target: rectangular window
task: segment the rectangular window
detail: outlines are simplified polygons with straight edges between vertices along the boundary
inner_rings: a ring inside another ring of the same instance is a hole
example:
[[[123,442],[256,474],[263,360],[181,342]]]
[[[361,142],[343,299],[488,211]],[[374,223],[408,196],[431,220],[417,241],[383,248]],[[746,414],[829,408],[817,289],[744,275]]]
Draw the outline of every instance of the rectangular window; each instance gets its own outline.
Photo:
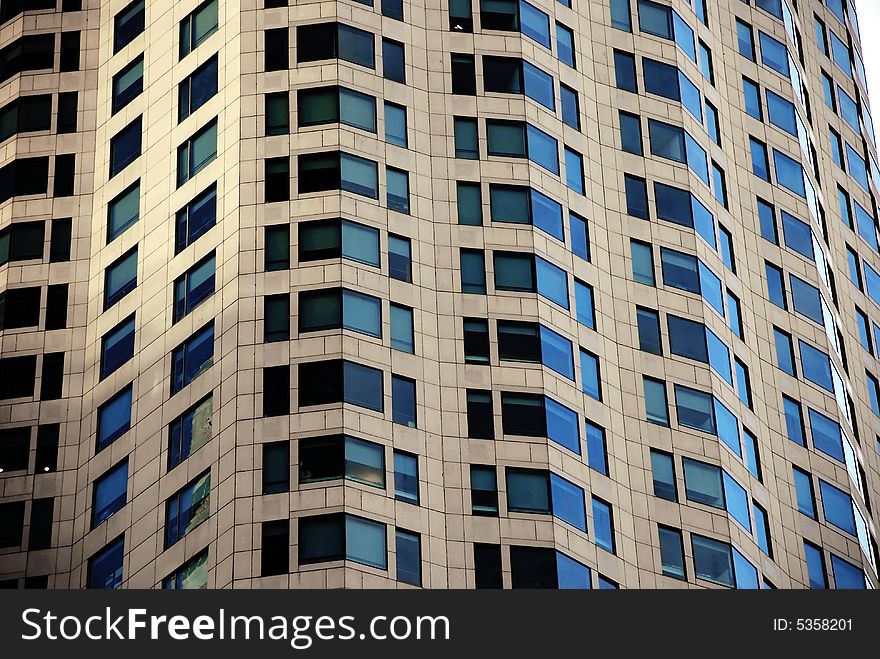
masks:
[[[421,559],[420,538],[418,534],[397,529],[395,534],[396,550],[396,562],[397,580],[401,582],[416,586],[422,586],[421,571]]]
[[[290,226],[286,224],[284,225],[266,227],[265,232],[264,255],[264,269],[267,271],[288,270],[290,263]],[[300,225],[302,233],[304,233],[304,225]]]
[[[339,23],[300,24],[297,28],[297,63],[327,60],[336,58],[366,67],[370,69],[375,69],[375,36],[367,31]]]
[[[390,307],[391,341],[392,349],[399,350],[403,352],[414,353],[414,336],[413,311],[411,308],[392,303]]]
[[[187,315],[199,304],[210,296],[215,291],[215,255],[213,251],[194,265],[174,281],[174,322],[177,322]]]
[[[330,561],[347,560],[384,570],[387,566],[386,525],[350,514],[331,514],[299,518],[299,561],[300,565]]]
[[[382,38],[382,45],[383,69],[383,78],[402,83],[406,83],[405,70],[405,53],[404,44],[393,40]]]
[[[494,466],[482,465],[470,465],[472,514],[483,516],[498,516],[498,496],[496,471]]]
[[[406,282],[412,282],[412,265],[411,244],[410,239],[400,236],[389,234],[388,239],[388,248],[389,276],[394,279]]]
[[[110,145],[110,178],[114,177],[141,155],[142,143],[142,118],[140,116],[111,138]]]
[[[416,505],[419,505],[419,486],[418,459],[416,455],[399,451],[394,451],[394,485],[395,499]]]
[[[113,396],[98,408],[97,435],[97,451],[101,451],[127,432],[131,426],[132,408],[132,388],[131,384]]]
[[[209,497],[211,486],[211,473],[207,471],[198,477],[166,501],[165,532],[165,549],[169,548],[209,518],[210,514]]]
[[[175,234],[175,253],[179,253],[195,241],[216,224],[217,214],[217,188],[215,182],[194,198],[176,214]]]
[[[101,379],[106,378],[134,356],[135,340],[135,315],[132,314],[102,337],[101,344],[101,358],[100,365]]]
[[[265,103],[265,134],[268,136],[282,135],[290,133],[289,118],[290,114],[289,99],[289,92],[283,92],[269,93],[264,95]]]
[[[172,352],[172,371],[171,392],[172,396],[180,391],[213,364],[214,344],[214,327],[212,322],[194,334]]]
[[[260,576],[271,576],[289,573],[289,555],[290,549],[289,528],[290,520],[283,519],[261,523],[261,555]]]
[[[267,203],[286,201],[290,200],[290,162],[288,156],[269,158],[264,161],[265,168],[264,185],[264,201]]]
[[[665,382],[656,379],[643,376],[643,387],[646,409],[647,419],[649,422],[664,426],[669,426],[668,403]]]
[[[417,427],[416,419],[417,415],[416,406],[416,384],[414,380],[400,376],[392,375],[392,418],[393,422],[413,428]]]
[[[640,118],[636,115],[621,110],[619,113],[619,119],[621,139],[621,147],[624,151],[641,156],[643,155],[641,124]]]
[[[218,30],[219,23],[218,6],[218,0],[208,0],[200,5],[190,14],[181,21],[179,30],[180,38],[180,58],[181,60],[212,34]]]
[[[587,447],[588,461],[590,468],[606,476],[609,476],[605,430],[601,427],[585,419],[585,427]]]
[[[386,167],[386,204],[389,210],[392,210],[406,214],[410,214],[409,183],[409,179],[408,172],[390,167]]]
[[[92,521],[92,528],[97,527],[125,506],[126,502],[128,475],[128,462],[125,460],[95,480],[93,494]]]
[[[117,53],[124,47],[131,42],[139,35],[144,32],[145,26],[145,0],[135,0],[114,16],[113,53]]]
[[[298,125],[302,127],[334,123],[340,123],[376,133],[377,129],[376,99],[371,95],[338,86],[321,87],[297,90]]]
[[[212,424],[213,402],[212,394],[197,403],[172,422],[169,426],[168,469],[172,469],[208,442],[212,436]]]
[[[408,146],[407,127],[407,112],[406,107],[386,101],[384,105],[385,137],[386,142],[406,148]]]
[[[793,472],[798,510],[803,514],[813,519],[817,519],[817,515],[815,503],[815,499],[811,475],[797,467],[793,467]]]
[[[655,496],[671,501],[677,501],[677,489],[675,475],[674,459],[672,455],[667,453],[651,449],[650,453],[652,470],[653,490]]]
[[[686,576],[684,556],[682,536],[681,531],[663,526],[658,526],[662,575],[682,580],[686,580]]]
[[[114,114],[118,112],[143,92],[144,56],[140,55],[130,63],[113,76],[112,83],[112,113]]]
[[[289,29],[286,27],[269,29],[264,31],[264,71],[269,72],[274,71],[287,70],[289,67]]]
[[[90,589],[120,589],[123,579],[124,535],[115,539],[89,559],[87,584]]]
[[[217,117],[208,123],[177,148],[177,186],[181,186],[217,158]]]
[[[592,503],[592,507],[594,526],[594,538],[597,546],[611,553],[615,553],[615,549],[612,506],[609,504],[593,496]]]
[[[824,589],[828,588],[828,580],[822,550],[808,541],[804,540],[804,548],[807,566],[809,585],[810,589]]]
[[[215,55],[181,82],[178,87],[178,122],[182,122],[210,99],[218,93],[218,57]]]
[[[655,278],[652,245],[631,239],[630,243],[631,247],[632,270],[634,282],[644,284],[652,287],[656,285]]]
[[[273,442],[264,443],[262,451],[262,494],[272,494],[290,491],[290,444],[288,440]]]
[[[384,411],[383,384],[383,374],[381,370],[345,360],[327,360],[323,361],[299,363],[299,381],[314,383],[309,389],[299,388],[299,403],[301,407],[343,402],[379,412]]]
[[[104,310],[108,309],[137,287],[137,260],[138,254],[137,247],[134,247],[109,266],[105,272],[105,289]]]
[[[111,242],[139,220],[140,194],[140,181],[139,179],[108,203],[108,218],[107,243]]]
[[[381,489],[385,489],[385,450],[382,445],[349,436],[335,435],[300,440],[299,447],[299,483],[312,483],[340,479],[344,479]]]
[[[494,439],[495,435],[494,428],[494,420],[492,396],[491,391],[467,389],[466,397],[467,437],[481,439]]]
[[[289,340],[290,336],[290,300],[289,293],[264,296],[264,342],[276,342]]]

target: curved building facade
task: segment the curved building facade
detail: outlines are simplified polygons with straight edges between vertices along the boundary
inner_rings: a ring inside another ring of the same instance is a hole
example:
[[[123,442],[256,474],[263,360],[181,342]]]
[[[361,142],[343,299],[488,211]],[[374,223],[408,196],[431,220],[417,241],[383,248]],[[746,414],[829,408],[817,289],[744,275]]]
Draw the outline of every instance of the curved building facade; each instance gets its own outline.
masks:
[[[880,179],[856,14],[851,0],[327,0],[0,0],[0,583],[12,588],[876,588],[880,481],[880,274],[876,196]]]

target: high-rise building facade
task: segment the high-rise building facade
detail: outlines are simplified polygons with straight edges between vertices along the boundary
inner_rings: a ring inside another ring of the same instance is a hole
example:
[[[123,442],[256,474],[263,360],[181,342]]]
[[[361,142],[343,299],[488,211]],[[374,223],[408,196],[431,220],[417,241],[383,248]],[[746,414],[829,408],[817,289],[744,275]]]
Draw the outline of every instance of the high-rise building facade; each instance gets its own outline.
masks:
[[[855,8],[845,0],[0,0],[0,584],[14,588],[331,588],[396,587],[457,588],[848,588],[877,586],[880,465],[880,268],[876,201],[880,180]]]

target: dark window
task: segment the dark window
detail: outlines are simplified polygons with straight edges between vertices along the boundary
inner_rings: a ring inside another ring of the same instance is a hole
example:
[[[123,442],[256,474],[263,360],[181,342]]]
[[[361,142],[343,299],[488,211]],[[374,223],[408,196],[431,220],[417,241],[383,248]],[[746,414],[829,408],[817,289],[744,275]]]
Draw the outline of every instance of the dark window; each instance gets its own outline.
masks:
[[[68,284],[48,285],[47,294],[46,318],[45,329],[48,330],[66,329],[67,322]]]
[[[177,183],[179,187],[194,176],[217,157],[217,119],[215,118],[184,142],[177,150]]]
[[[50,252],[50,262],[65,262],[70,260],[71,248],[71,240],[72,222],[71,218],[52,220],[51,229]]]
[[[44,424],[38,426],[37,433],[37,441],[35,465],[35,474],[54,472],[57,468],[57,463],[60,428],[60,424]]]
[[[660,328],[659,315],[656,311],[640,307],[636,308],[639,339],[639,349],[643,351],[655,354],[662,354],[662,349]]]
[[[215,55],[181,82],[178,87],[178,122],[182,122],[215,95],[218,90],[218,57]]]
[[[449,0],[449,29],[454,32],[469,33],[473,32],[473,20],[472,15],[471,0]],[[483,24],[484,28],[488,29],[488,25]]]
[[[179,253],[215,225],[217,216],[217,188],[215,182],[194,198],[176,214],[175,235],[175,253]]]
[[[305,154],[298,156],[299,194],[340,189],[373,198],[378,200],[378,168],[376,162],[346,153],[337,151],[331,152]]]
[[[101,342],[101,356],[100,367],[101,379],[106,378],[134,356],[135,340],[135,315],[132,314],[103,336]]]
[[[580,117],[578,96],[576,91],[560,82],[560,93],[562,109],[562,121],[576,130],[580,130]]]
[[[172,354],[172,371],[171,392],[172,396],[180,391],[213,364],[214,344],[214,327],[212,323],[201,329],[174,350]]]
[[[20,196],[40,194],[46,194],[48,187],[49,157],[35,157],[31,158],[18,158],[0,169],[0,204],[15,196]]]
[[[421,559],[420,536],[415,533],[396,529],[396,562],[397,580],[406,583],[416,586],[421,586]]]
[[[337,58],[367,67],[371,69],[375,69],[375,36],[367,31],[338,23],[322,23],[297,26],[297,59],[299,63]]]
[[[0,371],[5,375],[0,380],[0,400],[13,398],[33,396],[36,376],[36,355],[0,358]]]
[[[54,498],[42,498],[33,500],[31,511],[28,548],[29,551],[48,549],[51,545],[52,532],[54,512]]]
[[[655,496],[672,501],[677,501],[677,490],[675,476],[674,457],[670,454],[652,449],[650,453],[652,470],[653,492]]]
[[[218,0],[208,0],[196,8],[193,12],[183,19],[180,24],[180,58],[182,59],[218,29],[219,24],[218,7]]]
[[[212,396],[208,395],[174,420],[169,426],[168,470],[172,469],[208,442],[212,436],[212,423],[213,401]]]
[[[403,0],[381,0],[381,11],[383,15],[396,20],[403,21],[404,19],[403,4]]]
[[[265,71],[287,70],[289,67],[289,28],[279,28],[269,29],[264,32],[265,42]]]
[[[105,521],[125,506],[127,497],[128,465],[127,459],[95,480],[93,493],[92,528],[96,527]]]
[[[488,465],[471,465],[470,471],[471,485],[472,514],[486,516],[498,516],[498,496],[496,467]]]
[[[281,92],[265,94],[265,134],[269,136],[289,134],[289,92]]]
[[[60,134],[73,133],[77,133],[78,117],[78,92],[64,92],[58,94],[58,105],[57,132]]]
[[[114,54],[118,52],[145,30],[145,0],[136,0],[127,6],[114,17]]]
[[[476,77],[475,60],[473,55],[454,53],[451,56],[452,76],[452,93],[464,95],[476,95]]]
[[[342,328],[381,338],[381,305],[378,298],[347,289],[335,288],[329,288],[312,291],[301,291],[299,295],[299,328],[301,333],[307,332]]]
[[[128,431],[131,425],[132,399],[132,387],[129,385],[104,403],[98,408],[97,437],[97,452],[109,445]]]
[[[10,262],[37,259],[43,259],[45,226],[43,220],[34,222],[18,222],[0,231],[0,265]]]
[[[467,429],[468,437],[484,439],[494,439],[494,421],[492,395],[490,391],[468,389],[466,394],[467,402]]]
[[[499,589],[503,587],[501,545],[474,543],[474,550],[475,589]]]
[[[405,55],[404,44],[388,39],[382,39],[383,73],[384,78],[402,83],[406,83],[405,76]]]
[[[63,154],[55,156],[55,168],[53,186],[53,196],[59,198],[73,196],[74,193],[76,156],[75,154]]]
[[[121,586],[123,578],[124,536],[120,536],[89,558],[88,581],[88,589],[117,589]]]
[[[110,308],[125,296],[135,289],[137,285],[137,247],[135,247],[108,266],[105,272],[105,310]]]
[[[215,254],[212,252],[195,264],[174,282],[174,294],[173,321],[177,322],[187,315],[199,304],[212,294],[215,289]]]
[[[134,60],[122,69],[113,77],[112,84],[112,113],[114,114],[118,112],[143,92],[144,57],[141,55]]]
[[[535,363],[541,363],[541,343],[539,333],[539,325],[535,323],[499,320],[497,325],[498,347],[499,359],[502,360]]]
[[[13,100],[0,109],[0,141],[5,140],[17,133],[22,133],[42,131],[48,131],[51,127],[52,101],[52,94],[24,96]]]
[[[538,437],[546,436],[547,431],[546,420],[546,414],[544,410],[544,397],[537,394],[502,392],[501,400],[502,412],[502,427],[504,434]]]
[[[633,54],[615,50],[614,53],[614,60],[617,88],[636,93],[638,92],[636,70],[635,58]]]
[[[557,566],[556,562],[557,552],[551,548],[510,546],[511,570],[511,586],[515,589],[527,588],[554,589],[558,588]]]
[[[288,415],[290,411],[290,367],[287,365],[263,367],[263,417]]]
[[[0,504],[0,548],[21,547],[25,512],[25,501],[17,501]]]
[[[51,400],[60,399],[62,396],[64,361],[65,352],[44,353],[41,375],[41,379],[40,400]]]
[[[50,69],[54,68],[55,48],[55,33],[23,36],[0,50],[0,82],[3,82],[22,72],[45,69]]]
[[[76,71],[80,70],[80,49],[81,33],[78,31],[62,32],[60,40],[60,53],[59,72],[65,72]]]
[[[138,180],[110,201],[108,205],[107,243],[111,242],[139,220],[140,196],[140,180]]]
[[[327,360],[327,361],[299,363],[299,383],[310,383],[310,387],[299,387],[299,403],[301,407],[343,402],[382,412],[384,408],[383,393],[383,374],[381,370],[344,360]]]
[[[488,321],[484,319],[470,318],[465,318],[463,321],[465,363],[484,364],[488,364],[490,353]]]
[[[290,198],[290,165],[288,156],[269,158],[265,160],[265,202],[269,203],[281,201],[288,201]]]
[[[381,569],[387,569],[386,525],[357,516],[342,514],[331,514],[299,518],[299,561],[300,565],[329,561],[348,560]]]
[[[299,442],[299,475],[300,483],[310,483],[344,478],[359,483],[383,489],[385,485],[385,449],[382,445],[348,436],[336,435],[332,436],[304,439]]]
[[[486,294],[486,281],[485,260],[484,253],[480,250],[460,249],[461,292],[465,293]]]
[[[0,429],[0,473],[5,474],[15,471],[23,471],[28,469],[29,461],[31,426]],[[39,468],[36,473],[40,473]]]
[[[649,219],[647,192],[647,185],[645,179],[627,174],[624,177],[627,214],[645,220]]]
[[[290,228],[287,224],[279,226],[272,226],[266,227],[265,234],[264,257],[264,269],[267,271],[285,270],[289,268],[290,262]]]
[[[9,289],[0,293],[0,329],[12,329],[37,326],[39,322],[41,298],[41,286]]]
[[[110,178],[114,177],[141,155],[142,145],[142,117],[139,117],[110,139]]]
[[[288,293],[264,296],[264,342],[288,341],[290,337],[290,298]]]
[[[262,547],[260,576],[270,576],[289,573],[290,542],[289,535],[289,519],[284,519],[261,523],[261,529]]]
[[[290,488],[290,444],[288,440],[263,443],[262,466],[262,494],[268,494],[287,492]]]

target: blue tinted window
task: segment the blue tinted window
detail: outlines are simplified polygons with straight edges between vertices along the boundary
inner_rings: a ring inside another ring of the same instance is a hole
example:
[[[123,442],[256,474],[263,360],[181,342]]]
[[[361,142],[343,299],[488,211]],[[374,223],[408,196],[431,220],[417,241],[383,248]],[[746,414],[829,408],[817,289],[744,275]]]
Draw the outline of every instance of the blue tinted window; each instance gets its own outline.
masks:
[[[553,78],[548,74],[527,62],[523,60],[523,76],[524,80],[525,94],[550,110],[555,112],[555,102]]]
[[[843,118],[858,135],[860,132],[860,126],[858,109],[855,101],[838,85],[837,90],[839,105],[840,109],[840,113]]]
[[[706,328],[706,337],[708,348],[708,354],[710,366],[726,381],[733,387],[733,380],[730,362],[730,352],[727,346],[712,331]]]
[[[809,225],[784,211],[781,210],[783,233],[786,246],[810,260],[814,260],[812,232]]]
[[[557,47],[557,53],[559,60],[573,68],[576,68],[575,63],[574,32],[558,22],[556,25]]]
[[[774,329],[775,347],[778,367],[789,375],[796,376],[794,355],[791,337],[787,334],[775,328]]]
[[[866,580],[862,569],[837,556],[832,553],[831,558],[832,569],[835,581],[835,585],[837,589],[866,589]]]
[[[827,578],[821,549],[804,540],[804,546],[809,579],[809,584],[811,589],[823,589],[827,588]]]
[[[551,49],[549,16],[526,1],[521,0],[519,6],[521,26],[520,27],[522,33],[529,37],[548,49]]]
[[[572,358],[572,343],[555,332],[541,325],[540,332],[542,363],[558,373],[574,381],[574,368]]]
[[[614,541],[612,508],[609,504],[594,497],[592,500],[592,506],[594,526],[594,536],[596,545],[601,548],[611,553],[615,551]]]
[[[762,551],[772,558],[772,550],[769,519],[766,511],[754,501],[752,507],[755,520],[755,533],[758,544]]]
[[[694,32],[679,14],[673,10],[672,12],[673,18],[673,22],[674,38],[676,43],[682,50],[694,63],[697,59]],[[707,75],[707,80],[711,80]]]
[[[586,520],[584,490],[556,474],[550,473],[550,483],[552,506],[552,515],[568,523],[582,531],[586,532]]]
[[[836,459],[841,462],[845,460],[840,426],[835,421],[815,410],[809,408],[809,416],[814,448]]]
[[[647,0],[638,0],[638,7],[639,27],[640,31],[667,39],[673,39],[672,12],[669,7]]]
[[[595,329],[595,316],[593,295],[593,291],[592,287],[576,279],[575,280],[575,299],[577,318],[578,322],[592,329]]]
[[[527,125],[528,157],[532,161],[557,175],[559,174],[558,145],[556,140],[540,130],[529,124]]]
[[[686,154],[688,167],[708,186],[711,186],[706,152],[689,133],[685,132]]]
[[[712,434],[716,433],[715,417],[713,411],[713,404],[712,395],[687,387],[676,385],[674,389],[675,391],[676,408],[679,425]]]
[[[753,117],[763,122],[763,110],[761,102],[759,86],[747,78],[743,78],[743,88],[746,112]]]
[[[640,118],[636,115],[623,111],[619,111],[619,119],[621,142],[621,147],[624,151],[638,155],[643,155],[641,124]]]
[[[751,26],[739,20],[736,21],[738,44],[738,50],[741,55],[753,61],[755,60],[755,52],[753,32]]]
[[[105,378],[133,357],[135,340],[135,316],[133,315],[108,332],[102,339],[101,350],[101,378]]]
[[[738,589],[759,589],[760,587],[757,570],[737,549],[732,547],[735,579],[735,587]]]
[[[829,30],[831,45],[831,54],[832,58],[839,68],[850,78],[852,78],[852,68],[849,48],[846,43],[837,36],[833,31]]]
[[[214,340],[214,331],[213,322],[202,329],[173,351],[172,358],[172,384],[171,388],[172,394],[177,393],[192,381],[212,364],[213,360]]]
[[[646,409],[646,415],[649,422],[664,426],[669,426],[668,405],[665,382],[644,376],[643,377],[643,387]]]
[[[794,310],[799,313],[809,318],[818,324],[823,324],[823,319],[822,300],[818,289],[797,277],[790,275],[791,292]]]
[[[774,160],[776,169],[777,181],[780,185],[788,189],[799,196],[805,198],[806,194],[803,169],[800,163],[779,151],[774,149]]]
[[[582,391],[587,395],[597,400],[601,400],[601,385],[599,361],[597,356],[582,349],[580,351],[580,360],[582,375]]]
[[[811,518],[816,519],[816,510],[811,476],[807,473],[794,466],[793,471],[798,507],[799,511]]]
[[[580,445],[577,414],[549,397],[544,397],[547,428],[547,437],[552,440],[580,455]]]
[[[691,255],[665,248],[661,248],[661,266],[664,284],[694,293],[700,293],[700,280],[697,268],[697,259]]]
[[[745,448],[745,459],[746,465],[751,474],[760,482],[762,478],[761,476],[760,457],[757,437],[748,430],[744,428]]]
[[[98,526],[126,504],[126,499],[128,475],[128,460],[115,467],[95,481],[94,488],[93,527]]]
[[[101,406],[98,411],[98,425],[97,434],[99,451],[107,446],[129,430],[131,423],[132,397],[132,387],[128,386]]]
[[[714,403],[714,409],[716,420],[718,437],[738,456],[742,456],[738,423],[737,419],[729,409],[715,398]]]
[[[762,63],[772,69],[789,78],[790,73],[787,48],[784,44],[764,33],[759,31],[759,38],[761,53]]]
[[[590,261],[589,233],[586,220],[575,213],[569,212],[569,222],[571,234],[571,250],[577,256],[585,260]]]
[[[588,460],[590,468],[608,476],[607,451],[604,429],[588,420],[585,423]]]
[[[769,90],[766,90],[768,112],[769,122],[794,136],[797,136],[797,126],[795,108],[793,104],[782,97]]]
[[[856,527],[852,501],[849,494],[820,479],[819,483],[823,506],[823,511],[827,522],[851,534],[856,536]]]
[[[649,119],[649,138],[652,155],[660,156],[681,163],[686,163],[684,129],[655,120]]]
[[[578,153],[565,146],[564,152],[566,171],[566,183],[569,188],[581,194],[585,194],[584,179],[582,156]]]
[[[559,589],[590,589],[591,585],[590,581],[591,577],[589,568],[562,553],[556,551],[557,583]]]
[[[878,241],[876,225],[873,215],[866,211],[857,201],[854,204],[855,209],[856,225],[860,236],[865,239],[872,248],[876,251],[880,250],[880,246],[878,246]]]
[[[610,4],[612,27],[628,32],[632,32],[632,24],[630,4],[630,0],[611,0]]]
[[[847,142],[846,149],[847,165],[851,176],[865,191],[869,191],[867,168],[864,158],[851,146]]]
[[[768,295],[769,300],[775,305],[783,309],[787,309],[787,305],[785,295],[785,289],[783,275],[781,270],[768,262],[765,262],[765,272],[767,281]]]
[[[724,307],[721,280],[706,266],[699,260],[698,265],[700,285],[700,292],[703,298],[724,318]]]
[[[691,538],[692,542],[694,566],[697,578],[706,580],[715,583],[731,587],[735,586],[733,564],[730,545],[705,537],[692,534]]]
[[[800,404],[796,401],[784,395],[783,400],[787,437],[802,446],[806,446],[802,413]]]
[[[118,589],[121,585],[123,578],[124,536],[120,536],[92,557],[89,561],[89,569],[88,588],[93,589]]]
[[[750,138],[750,149],[753,173],[760,178],[766,181],[770,181],[769,164],[766,147],[764,144],[753,138]]]
[[[751,533],[751,527],[748,496],[745,489],[730,476],[726,471],[722,470],[726,508],[728,512],[741,526]]]
[[[530,190],[530,196],[532,221],[535,226],[561,241],[564,241],[563,226],[562,205],[536,190]]]
[[[565,271],[539,257],[535,257],[535,267],[537,278],[537,290],[539,294],[556,303],[565,309],[569,309],[567,276]]]
[[[828,355],[799,339],[799,346],[804,378],[816,384],[826,390],[833,393],[833,386],[831,370],[831,364]]]

